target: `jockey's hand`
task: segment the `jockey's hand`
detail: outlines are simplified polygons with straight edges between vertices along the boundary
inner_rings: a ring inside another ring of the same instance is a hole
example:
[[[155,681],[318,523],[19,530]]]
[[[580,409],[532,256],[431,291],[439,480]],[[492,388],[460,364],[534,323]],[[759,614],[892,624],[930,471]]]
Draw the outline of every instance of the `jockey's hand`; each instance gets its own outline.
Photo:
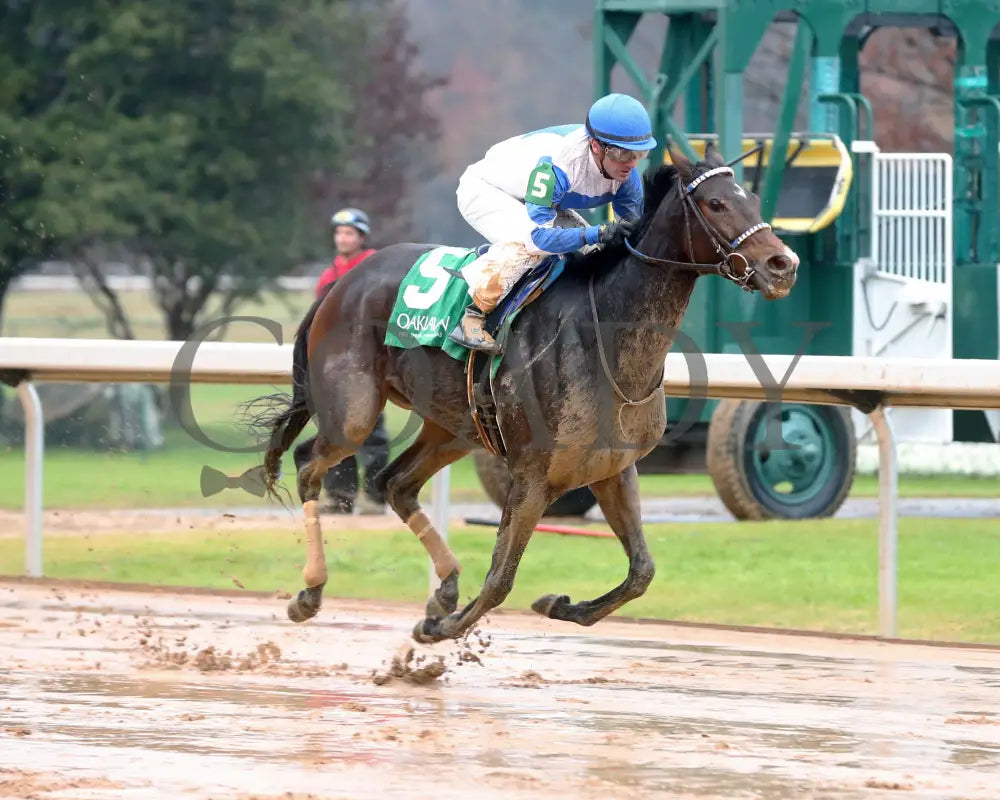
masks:
[[[616,222],[602,224],[599,228],[598,239],[598,243],[603,245],[616,244],[621,244],[632,233],[635,228],[635,222],[623,219]]]

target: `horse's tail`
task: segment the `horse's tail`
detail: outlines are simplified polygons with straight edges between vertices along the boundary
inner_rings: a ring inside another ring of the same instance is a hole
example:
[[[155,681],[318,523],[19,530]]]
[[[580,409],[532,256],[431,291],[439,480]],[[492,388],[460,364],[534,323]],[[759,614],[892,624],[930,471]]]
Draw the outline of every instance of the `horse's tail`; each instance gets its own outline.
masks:
[[[308,337],[316,312],[332,285],[330,283],[308,310],[296,331],[293,349],[292,380],[292,394],[282,393],[265,396],[252,401],[247,405],[264,404],[265,410],[251,413],[250,427],[258,432],[261,438],[267,438],[267,447],[264,458],[265,486],[269,496],[277,497],[274,487],[280,476],[281,458],[308,423],[312,415],[308,400]]]

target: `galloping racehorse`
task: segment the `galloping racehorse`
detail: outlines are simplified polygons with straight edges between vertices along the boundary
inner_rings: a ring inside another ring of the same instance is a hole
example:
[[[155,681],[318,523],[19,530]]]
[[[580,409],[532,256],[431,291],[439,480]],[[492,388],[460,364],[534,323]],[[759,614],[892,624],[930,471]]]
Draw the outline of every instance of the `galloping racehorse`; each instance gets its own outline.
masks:
[[[459,636],[510,593],[519,561],[544,510],[565,491],[588,485],[629,558],[627,575],[620,584],[598,598],[573,603],[567,595],[548,594],[534,601],[532,609],[551,618],[591,625],[645,592],[655,572],[642,530],[636,461],[651,451],[664,433],[666,418],[662,381],[664,365],[699,275],[717,274],[770,299],[784,298],[795,283],[798,259],[760,219],[759,198],[743,190],[718,154],[711,151],[697,164],[671,151],[671,162],[645,174],[645,212],[631,241],[615,242],[598,251],[569,257],[559,278],[519,313],[507,336],[506,351],[493,377],[496,416],[512,481],[497,535],[491,565],[478,598],[457,612],[459,563],[418,504],[418,492],[437,471],[486,443],[470,412],[465,364],[436,347],[387,347],[383,338],[400,286],[418,258],[435,246],[405,243],[383,248],[343,278],[306,313],[294,343],[293,395],[261,423],[270,439],[264,462],[269,490],[273,493],[283,455],[315,414],[318,432],[298,471],[298,491],[305,515],[307,558],[303,572],[306,588],[289,602],[288,616],[299,623],[318,613],[327,572],[317,510],[322,475],[365,442],[387,400],[413,411],[424,420],[418,436],[381,474],[391,507],[426,546],[441,582],[412,633],[416,641],[431,642]]]

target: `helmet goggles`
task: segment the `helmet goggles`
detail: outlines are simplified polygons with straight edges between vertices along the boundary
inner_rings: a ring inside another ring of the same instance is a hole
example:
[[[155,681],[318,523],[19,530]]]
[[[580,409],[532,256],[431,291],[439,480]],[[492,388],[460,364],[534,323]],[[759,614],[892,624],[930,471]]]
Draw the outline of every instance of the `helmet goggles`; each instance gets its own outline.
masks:
[[[633,161],[639,161],[648,156],[649,150],[632,150],[617,146],[604,144],[602,141],[601,147],[605,156],[611,160],[620,163],[629,163]]]

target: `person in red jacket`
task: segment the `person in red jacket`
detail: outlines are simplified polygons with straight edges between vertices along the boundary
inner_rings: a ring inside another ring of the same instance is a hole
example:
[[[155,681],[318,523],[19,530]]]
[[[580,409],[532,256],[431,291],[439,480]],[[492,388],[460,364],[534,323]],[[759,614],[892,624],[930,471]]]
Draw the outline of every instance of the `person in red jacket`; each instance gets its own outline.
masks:
[[[364,247],[370,232],[370,220],[363,210],[355,208],[345,208],[336,212],[331,219],[333,230],[334,244],[337,254],[332,264],[320,274],[316,289],[317,296],[321,295],[327,285],[342,277],[366,258],[374,253],[374,249]]]
[[[366,514],[387,513],[386,498],[374,483],[375,476],[388,464],[389,456],[388,437],[383,414],[380,414],[371,434],[355,456],[350,456],[326,472],[323,483],[330,503],[323,510],[330,513],[353,513],[356,500],[359,513]],[[326,291],[327,286],[342,277],[366,258],[375,253],[375,249],[365,247],[370,231],[370,220],[363,210],[355,208],[346,208],[338,211],[331,218],[334,244],[337,254],[332,264],[320,274],[316,289],[317,297]],[[358,495],[358,460],[364,470],[364,492]]]

